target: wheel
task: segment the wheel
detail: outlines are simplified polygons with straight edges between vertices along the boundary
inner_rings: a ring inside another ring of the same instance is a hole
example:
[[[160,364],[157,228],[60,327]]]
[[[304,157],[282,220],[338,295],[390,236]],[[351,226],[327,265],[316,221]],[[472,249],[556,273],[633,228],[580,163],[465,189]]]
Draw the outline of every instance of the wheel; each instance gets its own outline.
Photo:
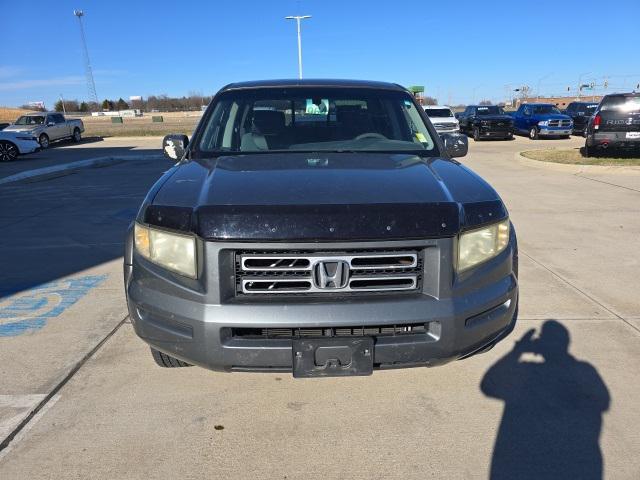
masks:
[[[534,126],[533,128],[532,126],[529,132],[529,138],[532,140],[537,140],[538,138],[538,129]]]
[[[480,136],[480,131],[478,127],[474,127],[473,130],[473,138],[475,142],[480,141],[481,137]]]
[[[19,155],[19,151],[17,147],[13,143],[6,141],[0,141],[0,161],[5,162],[16,160]]]
[[[45,134],[44,133],[39,136],[38,141],[42,149],[47,149],[49,146],[49,137]]]
[[[81,140],[81,133],[79,128],[75,128],[73,132],[72,140],[76,143],[79,143]]]
[[[151,351],[153,358],[158,366],[165,368],[172,368],[187,367],[191,366],[191,365],[157,350],[151,348]]]

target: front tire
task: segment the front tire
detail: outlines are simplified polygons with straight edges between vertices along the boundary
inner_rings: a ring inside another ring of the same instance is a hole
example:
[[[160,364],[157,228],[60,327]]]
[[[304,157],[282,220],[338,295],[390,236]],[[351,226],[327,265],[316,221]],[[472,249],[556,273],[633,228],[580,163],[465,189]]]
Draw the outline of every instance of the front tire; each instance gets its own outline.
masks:
[[[10,142],[6,141],[0,141],[0,162],[6,162],[13,161],[17,159],[19,155],[19,151],[16,145]]]
[[[47,149],[49,146],[49,136],[43,133],[39,136],[38,141],[42,149]]]
[[[193,366],[189,364],[152,348],[151,347],[151,352],[154,360],[158,366],[165,368],[177,368]]]
[[[75,128],[73,132],[72,139],[74,143],[80,143],[81,139],[81,134],[80,129],[76,128]]]
[[[473,140],[477,142],[481,140],[480,133],[479,127],[474,127],[473,130]]]
[[[529,131],[529,138],[532,140],[536,140],[540,137],[538,135],[538,131],[537,127],[533,126]]]

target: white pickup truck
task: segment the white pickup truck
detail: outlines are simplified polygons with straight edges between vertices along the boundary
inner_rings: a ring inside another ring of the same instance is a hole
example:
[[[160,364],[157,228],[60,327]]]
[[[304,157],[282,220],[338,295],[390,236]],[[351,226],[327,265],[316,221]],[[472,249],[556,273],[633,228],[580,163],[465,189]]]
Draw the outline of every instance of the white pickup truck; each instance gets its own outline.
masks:
[[[81,142],[81,135],[84,131],[84,126],[82,121],[78,119],[66,120],[62,114],[55,112],[38,112],[21,116],[12,124],[3,130],[7,132],[12,131],[30,135],[37,138],[41,148],[44,149],[48,148],[51,142],[70,138],[75,142]]]

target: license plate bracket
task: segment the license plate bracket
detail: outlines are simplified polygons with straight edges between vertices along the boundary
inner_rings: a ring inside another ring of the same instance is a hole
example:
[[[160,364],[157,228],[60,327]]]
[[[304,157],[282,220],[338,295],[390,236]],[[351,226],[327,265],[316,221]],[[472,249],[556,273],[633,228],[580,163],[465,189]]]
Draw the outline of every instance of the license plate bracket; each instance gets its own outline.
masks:
[[[333,337],[329,338],[306,338],[294,339],[292,352],[293,358],[293,378],[351,376],[362,376],[371,375],[373,371],[373,349],[374,343],[372,337],[358,337],[352,338]]]

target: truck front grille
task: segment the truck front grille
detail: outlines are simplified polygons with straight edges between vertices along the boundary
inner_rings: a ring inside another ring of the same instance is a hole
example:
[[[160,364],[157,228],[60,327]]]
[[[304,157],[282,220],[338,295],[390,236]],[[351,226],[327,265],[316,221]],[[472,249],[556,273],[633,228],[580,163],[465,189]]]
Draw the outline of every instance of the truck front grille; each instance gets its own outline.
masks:
[[[421,254],[414,250],[401,251],[285,252],[258,252],[240,251],[235,253],[235,262],[236,294],[254,296],[280,294],[323,294],[327,295],[404,291],[414,291],[419,289],[422,277],[423,263]]]
[[[571,123],[571,121],[567,119],[563,120],[549,120],[548,125],[550,127],[562,127],[566,128],[570,127]]]
[[[427,326],[423,323],[417,324],[368,326],[321,327],[315,328],[302,327],[298,328],[232,328],[232,336],[246,338],[289,339],[307,337],[318,337],[379,336],[388,336],[412,334],[423,334],[427,333]]]
[[[454,123],[446,122],[448,123],[435,123],[433,124],[436,129],[453,129],[457,128],[457,125]]]

